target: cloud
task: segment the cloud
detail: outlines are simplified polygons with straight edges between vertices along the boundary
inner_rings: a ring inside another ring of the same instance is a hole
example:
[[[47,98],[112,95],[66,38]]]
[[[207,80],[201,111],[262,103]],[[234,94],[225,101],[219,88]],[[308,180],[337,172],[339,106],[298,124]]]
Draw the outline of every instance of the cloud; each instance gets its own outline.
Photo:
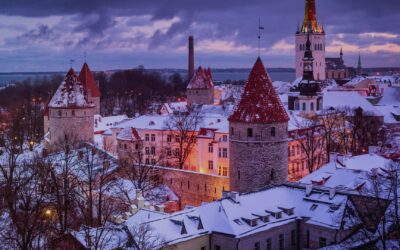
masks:
[[[400,37],[398,36],[400,35],[391,33],[377,32],[367,32],[365,33],[361,33],[359,36],[363,38],[363,37],[372,38],[379,38],[392,39]]]
[[[329,52],[334,52],[336,53],[342,48],[344,51],[352,53],[377,53],[381,52],[397,54],[400,53],[400,46],[399,44],[391,43],[371,44],[364,46],[360,46],[356,44],[353,44],[347,43],[343,41],[337,41],[337,40],[332,42],[326,47],[326,51]]]
[[[257,38],[258,16],[265,29],[262,35],[261,52],[270,58],[272,66],[293,67],[294,36],[297,20],[302,19],[305,0],[295,0],[275,1],[255,0],[244,2],[240,0],[232,0],[228,1],[216,0],[190,1],[186,0],[155,0],[151,1],[127,0],[102,1],[98,0],[36,0],[3,1],[0,11],[0,31],[3,35],[0,39],[0,51],[14,51],[14,53],[26,53],[25,58],[26,64],[38,64],[31,51],[47,53],[53,51],[62,57],[68,57],[72,50],[81,55],[83,50],[99,55],[98,59],[107,61],[112,69],[117,64],[130,64],[133,58],[146,62],[146,58],[153,58],[146,67],[156,66],[160,62],[172,64],[171,55],[186,58],[187,35],[195,35],[196,56],[204,61],[211,60],[221,63],[219,67],[237,65],[257,55]],[[395,7],[399,0],[374,1],[356,0],[325,0],[316,2],[319,22],[324,24],[327,35],[328,53],[337,53],[341,46],[351,55],[360,51],[370,54],[368,65],[379,66],[388,63],[399,66],[398,47],[400,40],[400,26],[391,24],[400,23],[400,15]],[[132,55],[132,59],[120,55]],[[186,66],[186,61],[182,60],[182,67]],[[0,64],[3,70],[7,64]]]

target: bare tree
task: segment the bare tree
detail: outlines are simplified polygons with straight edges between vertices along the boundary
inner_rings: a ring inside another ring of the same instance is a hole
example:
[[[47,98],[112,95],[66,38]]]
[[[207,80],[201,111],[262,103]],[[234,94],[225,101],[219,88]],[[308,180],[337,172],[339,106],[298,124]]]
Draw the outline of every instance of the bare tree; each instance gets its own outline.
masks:
[[[318,116],[321,125],[322,131],[322,135],[324,139],[325,153],[328,158],[327,160],[329,161],[330,153],[333,152],[340,152],[340,135],[341,129],[345,128],[346,124],[345,115],[343,111],[339,109],[324,109]]]
[[[174,112],[166,122],[165,125],[166,130],[169,132],[167,140],[170,148],[167,150],[171,150],[172,152],[169,157],[175,160],[176,164],[178,168],[183,169],[185,164],[193,149],[197,141],[198,132],[197,131],[202,120],[200,107],[193,105],[195,106],[188,106],[186,111],[178,111]]]
[[[310,173],[314,172],[316,168],[320,166],[323,162],[322,161],[324,154],[325,143],[324,138],[323,129],[316,116],[303,121],[301,125],[301,129],[296,133],[295,137],[300,143],[301,148],[305,155],[306,165],[309,172]]]
[[[48,156],[48,160],[51,165],[49,172],[50,178],[49,185],[51,185],[52,194],[51,201],[54,205],[57,219],[57,225],[56,230],[59,235],[63,235],[67,229],[71,227],[73,222],[75,221],[76,199],[78,191],[79,180],[76,175],[78,166],[78,160],[73,151],[78,142],[71,136],[66,137],[55,144],[55,153]]]
[[[14,137],[9,137],[15,133],[9,131],[4,140],[4,150],[0,156],[0,199],[2,202],[1,206],[3,213],[0,219],[0,235],[3,247],[13,249],[38,249],[42,247],[51,235],[52,222],[48,216],[48,202],[47,183],[46,162],[40,157],[30,152],[24,152],[20,147],[20,142]],[[27,148],[27,144],[22,144],[22,148]]]

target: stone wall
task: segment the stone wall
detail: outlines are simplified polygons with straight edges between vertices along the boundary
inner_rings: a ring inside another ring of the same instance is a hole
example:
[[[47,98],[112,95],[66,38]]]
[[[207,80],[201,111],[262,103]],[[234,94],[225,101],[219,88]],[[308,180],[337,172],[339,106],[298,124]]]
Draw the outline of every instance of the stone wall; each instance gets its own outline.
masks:
[[[230,139],[230,187],[232,191],[246,192],[256,190],[267,185],[276,184],[281,184],[286,182],[288,174],[288,158],[287,123],[263,124],[230,123],[230,128],[231,132]],[[252,131],[252,136],[248,137],[248,131],[249,127]],[[273,136],[271,132],[275,128],[275,135]]]
[[[188,105],[197,104],[213,104],[214,102],[214,88],[210,88],[208,89],[188,89],[187,92],[187,101]]]
[[[203,202],[210,202],[222,198],[222,192],[229,190],[229,178],[221,176],[208,174],[204,174],[196,172],[190,171],[171,168],[157,167],[160,171],[160,174],[163,178],[163,183],[170,187],[180,199],[182,210],[186,205],[199,206]]]
[[[56,145],[56,144],[65,140],[65,135],[67,136],[68,140],[76,142],[92,142],[94,133],[94,108],[67,109],[57,108],[49,108],[49,116],[50,140],[49,144],[50,148]]]

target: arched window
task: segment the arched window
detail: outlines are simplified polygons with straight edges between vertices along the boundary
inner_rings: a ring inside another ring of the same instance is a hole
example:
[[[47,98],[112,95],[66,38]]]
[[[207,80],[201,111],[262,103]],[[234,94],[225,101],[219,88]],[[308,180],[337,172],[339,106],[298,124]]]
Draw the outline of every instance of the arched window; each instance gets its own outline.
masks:
[[[300,109],[299,104],[299,100],[295,100],[294,103],[294,110],[299,110]]]
[[[310,105],[311,112],[312,111],[314,111],[314,105],[313,101]]]
[[[276,132],[276,128],[275,127],[271,127],[271,136],[274,137],[275,137]]]
[[[302,110],[305,111],[306,109],[306,103],[303,103],[302,106]]]

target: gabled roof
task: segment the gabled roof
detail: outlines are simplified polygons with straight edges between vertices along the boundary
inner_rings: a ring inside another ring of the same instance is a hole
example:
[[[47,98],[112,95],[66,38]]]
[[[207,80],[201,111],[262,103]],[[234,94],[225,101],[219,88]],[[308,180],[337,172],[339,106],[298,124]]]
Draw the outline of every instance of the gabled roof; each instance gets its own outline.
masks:
[[[287,122],[289,118],[272,84],[270,77],[266,71],[261,59],[258,57],[256,62],[253,67],[250,74],[239,103],[235,111],[229,118],[230,123],[231,122],[260,123],[266,123]]]
[[[79,75],[79,79],[83,85],[86,91],[90,91],[93,98],[94,97],[100,97],[100,92],[93,77],[93,75],[89,68],[88,64],[85,62],[81,70]]]
[[[189,89],[209,89],[213,87],[214,86],[212,78],[211,70],[210,68],[203,70],[203,69],[200,65],[195,74],[189,83],[187,87]]]

